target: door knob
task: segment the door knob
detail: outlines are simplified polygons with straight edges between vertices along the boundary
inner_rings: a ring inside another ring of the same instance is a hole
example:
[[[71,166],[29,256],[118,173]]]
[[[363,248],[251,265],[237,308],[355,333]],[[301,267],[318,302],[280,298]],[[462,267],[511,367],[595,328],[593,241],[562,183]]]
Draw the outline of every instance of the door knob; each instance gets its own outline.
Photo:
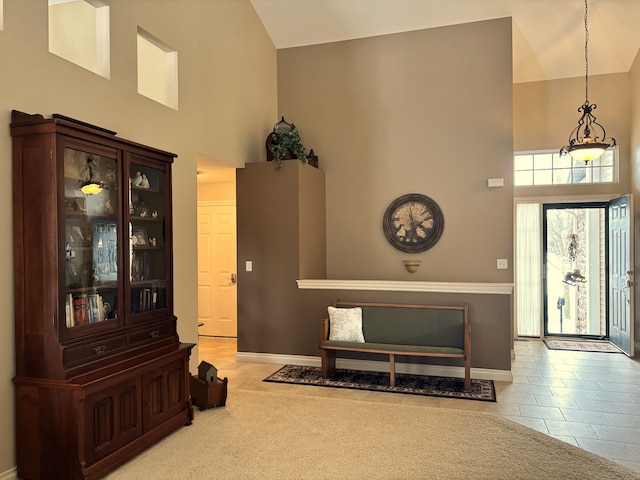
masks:
[[[633,287],[633,282],[629,280],[626,280],[624,285],[622,289],[622,292],[625,298],[626,303],[630,305],[630,298],[628,294],[627,296],[627,292],[628,290],[630,294],[630,289],[632,285]]]
[[[232,273],[231,276],[231,282],[232,284],[236,284],[237,282],[237,275],[236,273]]]

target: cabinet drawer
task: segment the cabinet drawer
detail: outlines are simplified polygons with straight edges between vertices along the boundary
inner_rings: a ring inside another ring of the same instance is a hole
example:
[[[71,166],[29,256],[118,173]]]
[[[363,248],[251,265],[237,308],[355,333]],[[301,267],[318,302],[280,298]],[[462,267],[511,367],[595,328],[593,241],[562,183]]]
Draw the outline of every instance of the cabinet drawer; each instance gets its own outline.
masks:
[[[172,336],[174,333],[173,321],[164,322],[150,325],[134,331],[129,334],[129,345],[138,345],[146,343],[149,343]]]
[[[127,342],[126,337],[122,336],[82,345],[66,348],[64,352],[64,361],[67,366],[71,366],[80,363],[96,360],[102,357],[112,355],[126,348]]]

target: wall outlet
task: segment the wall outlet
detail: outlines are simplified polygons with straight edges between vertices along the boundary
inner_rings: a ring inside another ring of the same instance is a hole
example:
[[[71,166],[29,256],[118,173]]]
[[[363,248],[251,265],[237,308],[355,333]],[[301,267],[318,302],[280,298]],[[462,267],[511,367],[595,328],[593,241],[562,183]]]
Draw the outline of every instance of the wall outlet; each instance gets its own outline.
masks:
[[[248,272],[252,272],[253,268],[252,261],[246,261],[245,264],[245,271]]]
[[[508,269],[508,259],[497,259],[497,269]]]

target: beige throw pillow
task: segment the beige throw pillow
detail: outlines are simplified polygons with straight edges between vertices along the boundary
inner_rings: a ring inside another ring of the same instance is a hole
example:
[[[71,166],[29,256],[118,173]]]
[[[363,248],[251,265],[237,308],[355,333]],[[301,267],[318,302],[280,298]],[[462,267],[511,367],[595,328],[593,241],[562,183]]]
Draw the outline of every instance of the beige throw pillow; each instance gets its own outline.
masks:
[[[328,310],[330,325],[330,329],[329,340],[338,341],[343,341],[365,343],[362,327],[362,311],[361,307],[349,308],[336,308],[329,305]]]

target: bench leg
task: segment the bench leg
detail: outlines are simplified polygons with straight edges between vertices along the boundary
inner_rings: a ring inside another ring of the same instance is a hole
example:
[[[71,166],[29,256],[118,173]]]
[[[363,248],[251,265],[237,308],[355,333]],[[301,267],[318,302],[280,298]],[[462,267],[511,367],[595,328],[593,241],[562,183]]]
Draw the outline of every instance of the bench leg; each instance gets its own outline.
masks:
[[[395,356],[394,354],[390,354],[390,385],[391,387],[395,387]]]
[[[466,361],[465,363],[465,376],[464,385],[465,391],[466,391],[470,390],[471,386],[470,371],[470,366]]]
[[[335,373],[336,355],[336,350],[329,350],[321,349],[321,378],[328,378]]]

